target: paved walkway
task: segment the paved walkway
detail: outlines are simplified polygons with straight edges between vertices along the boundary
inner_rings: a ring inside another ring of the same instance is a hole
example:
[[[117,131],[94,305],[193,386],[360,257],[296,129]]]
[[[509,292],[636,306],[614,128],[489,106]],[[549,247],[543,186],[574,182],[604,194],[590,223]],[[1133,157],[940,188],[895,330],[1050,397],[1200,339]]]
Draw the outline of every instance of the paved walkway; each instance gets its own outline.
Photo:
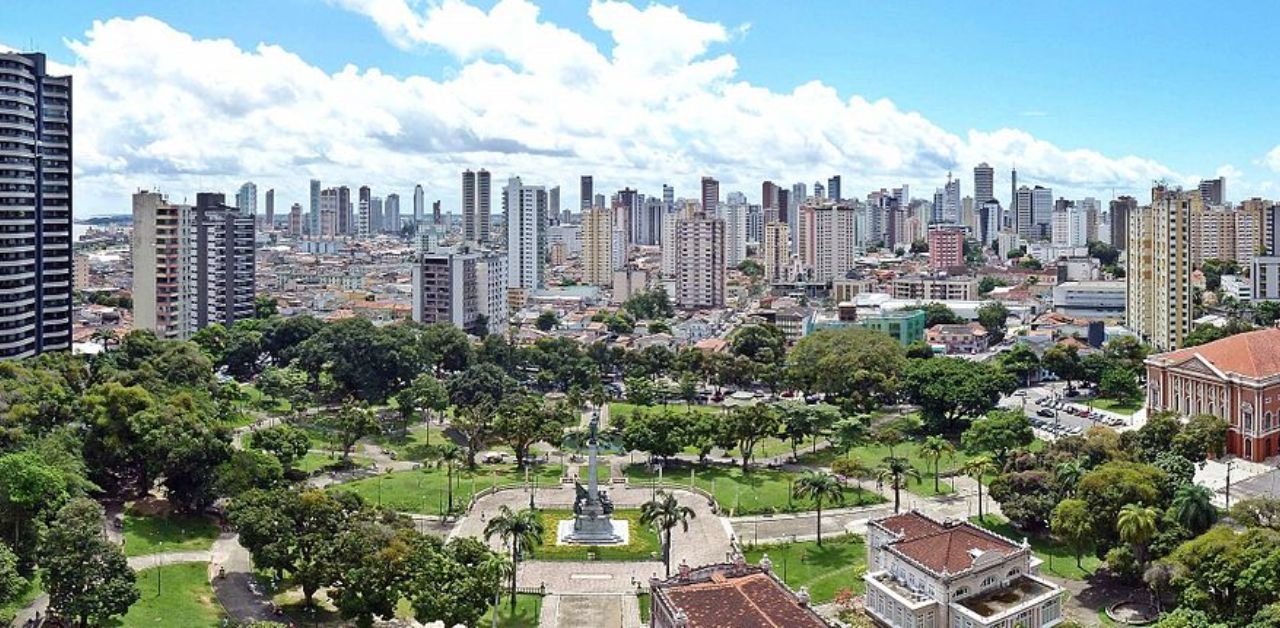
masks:
[[[539,624],[543,628],[641,628],[637,596],[629,594],[618,595],[551,595],[544,598]]]
[[[267,596],[256,592],[257,584],[253,574],[253,566],[250,554],[238,541],[238,533],[223,533],[215,541],[211,552],[210,575],[216,597],[231,617],[241,622],[258,621],[269,621],[279,618],[272,613],[270,601]]]

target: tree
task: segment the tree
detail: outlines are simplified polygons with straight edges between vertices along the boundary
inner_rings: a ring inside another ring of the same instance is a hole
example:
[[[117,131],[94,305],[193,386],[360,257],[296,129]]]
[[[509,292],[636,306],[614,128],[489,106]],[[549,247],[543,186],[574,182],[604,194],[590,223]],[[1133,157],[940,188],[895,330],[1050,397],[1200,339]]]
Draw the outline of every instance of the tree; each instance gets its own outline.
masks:
[[[750,259],[746,259],[738,264],[737,269],[745,275],[753,280],[757,279],[763,276],[764,272],[763,266],[757,261]]]
[[[683,445],[695,448],[698,452],[699,462],[704,462],[711,451],[721,440],[723,430],[720,425],[721,418],[713,413],[686,411],[682,417],[682,427],[679,431],[678,437]]]
[[[1024,530],[1038,530],[1049,524],[1053,509],[1058,502],[1058,493],[1050,472],[1033,469],[1024,471],[1013,471],[996,476],[991,482],[989,488],[989,496],[1000,504],[1003,515],[1018,528]]]
[[[623,303],[622,308],[639,320],[668,318],[674,315],[674,308],[670,302],[667,292],[663,289],[659,288],[653,290],[637,292]]]
[[[53,516],[75,493],[73,486],[64,472],[46,461],[36,451],[21,451],[0,456],[0,533],[16,556],[19,573],[30,576],[37,561],[37,546],[42,529]]]
[[[7,604],[27,588],[28,582],[18,571],[18,558],[5,543],[0,542],[0,605]]]
[[[479,364],[451,377],[447,385],[451,405],[455,408],[455,419],[453,425],[463,436],[466,442],[467,463],[469,468],[475,468],[475,456],[492,435],[495,416],[507,396],[515,392],[519,385],[498,367],[488,364]]]
[[[1109,461],[1091,470],[1082,477],[1077,487],[1077,497],[1088,503],[1094,522],[1094,541],[1100,548],[1111,548],[1117,538],[1116,523],[1121,505],[1138,504],[1144,506],[1159,506],[1167,475],[1152,465],[1123,461]]]
[[[1269,497],[1254,497],[1236,501],[1230,508],[1230,517],[1239,525],[1247,527],[1262,527],[1280,531],[1280,499]]]
[[[443,383],[431,374],[423,373],[415,378],[409,386],[397,394],[397,402],[404,417],[406,430],[408,425],[412,420],[411,414],[415,412],[426,412],[428,422],[432,413],[440,413],[445,411],[449,404],[449,394]]]
[[[1173,444],[1174,451],[1191,461],[1198,462],[1205,460],[1207,456],[1221,457],[1225,449],[1228,426],[1225,420],[1212,415],[1202,414],[1192,417],[1174,439]]]
[[[830,501],[838,504],[844,501],[844,488],[838,477],[831,474],[819,471],[808,472],[793,484],[793,497],[812,500],[816,508],[817,544],[820,548],[822,544],[822,532],[821,523],[822,509],[824,502]]]
[[[1212,502],[1212,494],[1210,490],[1203,486],[1192,484],[1184,484],[1176,489],[1170,510],[1172,519],[1194,534],[1198,535],[1206,531],[1217,521],[1218,513]]]
[[[904,387],[911,402],[921,407],[922,416],[931,431],[938,432],[956,430],[965,418],[980,416],[995,409],[1002,394],[1012,393],[1015,388],[1015,380],[996,366],[952,357],[940,357],[927,360],[914,360],[909,364],[904,381]]]
[[[1145,564],[1146,546],[1157,532],[1157,522],[1159,518],[1159,512],[1153,507],[1130,503],[1120,509],[1116,522],[1116,530],[1121,540],[1131,545],[1138,560],[1139,565]]]
[[[267,452],[276,457],[283,468],[289,469],[306,455],[310,447],[310,441],[306,432],[288,425],[279,425],[250,432],[247,441],[249,447]]]
[[[1041,359],[1042,365],[1058,377],[1066,382],[1069,388],[1073,388],[1072,381],[1080,379],[1083,375],[1082,365],[1077,346],[1059,343],[1046,349]]]
[[[280,367],[268,366],[258,377],[256,384],[264,395],[271,398],[287,400],[295,411],[311,397],[308,387],[310,377],[306,372],[292,367]]]
[[[977,311],[977,318],[980,325],[988,332],[991,342],[996,343],[1000,342],[1004,337],[1009,311],[1001,302],[991,301],[981,306]]]
[[[50,608],[65,616],[75,618],[79,626],[100,625],[112,617],[126,613],[129,607],[140,598],[135,575],[119,547],[103,538],[101,529],[104,512],[101,506],[87,498],[75,498],[61,508],[49,529],[42,546],[43,585],[49,596]]]
[[[497,535],[510,549],[512,565],[510,584],[510,601],[512,612],[515,608],[516,598],[516,573],[521,557],[526,554],[532,554],[535,547],[541,544],[544,527],[540,516],[536,510],[525,509],[515,513],[504,504],[496,516],[485,525],[484,534],[486,541]]]
[[[988,456],[977,456],[966,461],[961,470],[966,475],[975,479],[978,487],[978,514],[979,520],[983,520],[982,478],[988,475],[991,475],[997,472],[996,466]]]
[[[1254,303],[1254,314],[1256,322],[1261,326],[1268,327],[1273,327],[1280,319],[1280,301],[1268,300],[1263,301],[1258,301]]]
[[[1237,275],[1241,273],[1241,269],[1239,263],[1234,260],[1227,260],[1211,258],[1203,261],[1200,268],[1205,277],[1205,288],[1209,291],[1216,292],[1221,289],[1221,277],[1224,275]]]
[[[1125,367],[1109,367],[1102,371],[1101,377],[1098,383],[1098,397],[1123,401],[1129,401],[1140,397],[1141,393],[1136,374]]]
[[[1228,526],[1215,526],[1205,533],[1180,545],[1165,560],[1175,567],[1174,586],[1179,589],[1180,609],[1204,614],[1225,626],[1245,626],[1266,607],[1276,602],[1276,574],[1280,568],[1280,557],[1275,550],[1280,544],[1280,533],[1266,528],[1250,528],[1238,533]]]
[[[403,590],[413,610],[414,618],[423,623],[442,622],[446,626],[462,625],[477,626],[480,618],[490,606],[512,569],[512,565],[490,550],[487,545],[474,538],[457,538],[445,543],[435,537],[414,535],[405,560]]]
[[[1105,242],[1094,240],[1087,243],[1089,256],[1098,260],[1100,266],[1108,266],[1116,264],[1119,257],[1119,250],[1115,247]]]
[[[906,357],[910,360],[928,359],[934,357],[933,347],[924,340],[917,340],[906,346]]]
[[[921,477],[919,471],[905,458],[891,455],[882,459],[882,463],[877,472],[877,481],[881,483],[887,483],[894,492],[894,511],[896,515],[900,510],[900,490],[907,487],[907,478],[913,478],[918,482]]]
[[[805,391],[825,393],[834,397],[847,412],[873,410],[894,400],[900,385],[900,380],[907,366],[904,350],[892,337],[877,331],[859,328],[849,328],[838,330],[823,330],[803,337],[787,355],[787,374],[796,387]]]
[[[278,487],[284,480],[283,468],[278,459],[267,453],[253,450],[240,450],[232,453],[230,458],[215,469],[214,491],[218,496],[232,497],[254,489],[268,490]]]
[[[765,364],[781,363],[785,356],[786,336],[778,327],[768,323],[742,325],[735,329],[728,337],[730,351],[735,355],[745,357],[755,362]]]
[[[1108,341],[1104,347],[1104,354],[1107,358],[1123,365],[1135,372],[1141,372],[1145,358],[1149,355],[1150,349],[1133,336],[1119,336]]]
[[[935,493],[940,493],[939,477],[940,475],[940,460],[944,455],[949,457],[955,453],[955,447],[952,443],[942,436],[933,435],[926,438],[919,447],[921,455],[932,459]]]
[[[1002,469],[1011,450],[1030,445],[1034,440],[1034,434],[1028,418],[1019,411],[990,411],[984,419],[976,421],[963,433],[961,441],[966,450],[972,453],[991,452],[998,467]]]
[[[1008,283],[1002,279],[990,276],[983,276],[979,282],[978,289],[980,295],[986,295],[992,292],[997,287],[1004,286]]]
[[[336,541],[334,555],[340,566],[334,581],[327,591],[343,618],[353,620],[356,627],[367,628],[373,626],[375,617],[390,619],[394,617],[398,602],[405,593],[404,589],[407,561],[415,533],[411,530],[397,530],[381,522],[361,521],[342,531]]]
[[[377,432],[380,426],[376,416],[376,411],[362,404],[349,400],[337,411],[322,419],[321,423],[334,434],[340,446],[343,459],[348,461],[351,450],[361,438]]]
[[[1022,386],[1030,386],[1031,375],[1039,372],[1040,366],[1040,359],[1029,347],[1022,343],[1016,343],[1013,348],[1000,354],[997,359],[998,364],[1008,373],[1018,378]]]
[[[542,331],[550,331],[556,328],[560,323],[558,315],[552,310],[543,310],[535,320],[535,327]]]
[[[1220,327],[1210,323],[1204,323],[1196,326],[1185,337],[1183,341],[1183,348],[1198,346],[1234,335],[1254,330],[1253,325],[1240,319],[1231,319],[1225,325]]]
[[[535,443],[541,441],[558,442],[565,429],[577,423],[577,415],[563,403],[549,402],[544,398],[528,395],[507,402],[499,412],[494,423],[494,434],[512,448],[517,460],[518,468],[523,469],[528,462],[530,448]]]
[[[263,294],[255,295],[254,306],[254,317],[257,319],[268,319],[277,315],[278,311],[276,299],[268,295]]]
[[[628,416],[622,430],[623,445],[629,451],[644,451],[657,458],[665,460],[679,453],[688,439],[683,429],[690,417],[675,413],[668,405],[657,411],[649,411],[640,409]]]
[[[440,464],[445,465],[447,473],[447,512],[451,513],[454,512],[454,500],[453,489],[454,485],[453,472],[456,465],[466,459],[461,449],[456,445],[450,442],[447,442],[434,448],[433,458]]]
[[[931,302],[921,307],[913,309],[925,312],[925,327],[927,328],[942,324],[961,324],[967,322],[945,304],[938,302]]]
[[[670,564],[672,541],[671,532],[678,524],[686,534],[690,520],[696,517],[696,512],[691,508],[680,503],[673,494],[666,492],[659,492],[654,499],[642,505],[640,523],[643,525],[656,527],[662,537],[663,559],[667,577],[670,577]]]
[[[777,411],[766,405],[758,404],[749,406],[742,406],[735,408],[720,422],[721,440],[734,443],[742,458],[742,466],[744,473],[750,470],[749,464],[756,445],[762,440],[778,433],[780,421]]]
[[[1076,499],[1062,500],[1054,509],[1050,519],[1050,526],[1053,534],[1068,544],[1072,549],[1075,555],[1077,568],[1081,568],[1081,558],[1084,551],[1090,546],[1093,532],[1093,524],[1088,504],[1082,500]]]
[[[927,241],[917,238],[910,244],[909,252],[914,255],[929,252],[929,247]]]

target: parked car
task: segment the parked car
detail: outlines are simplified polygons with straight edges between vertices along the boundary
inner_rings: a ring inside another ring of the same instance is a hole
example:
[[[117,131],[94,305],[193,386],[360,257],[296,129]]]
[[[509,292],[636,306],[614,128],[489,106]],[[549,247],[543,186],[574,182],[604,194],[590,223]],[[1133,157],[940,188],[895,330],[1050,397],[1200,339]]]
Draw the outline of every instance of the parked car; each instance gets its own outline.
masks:
[[[1046,409],[1042,409],[1037,411],[1037,415],[1043,417],[1048,418],[1052,418],[1056,415],[1052,410]]]

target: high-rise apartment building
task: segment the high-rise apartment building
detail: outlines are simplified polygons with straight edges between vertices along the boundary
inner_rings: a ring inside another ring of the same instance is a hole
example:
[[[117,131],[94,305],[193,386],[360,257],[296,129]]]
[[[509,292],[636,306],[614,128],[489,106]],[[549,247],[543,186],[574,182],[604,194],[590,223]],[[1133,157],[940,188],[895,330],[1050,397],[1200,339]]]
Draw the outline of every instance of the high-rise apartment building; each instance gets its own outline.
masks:
[[[1197,267],[1210,259],[1237,261],[1247,268],[1252,258],[1265,252],[1265,227],[1263,211],[1251,204],[1243,204],[1239,207],[1210,206],[1202,203],[1192,211],[1191,220],[1192,264]]]
[[[710,216],[715,216],[719,202],[719,183],[715,178],[704,176],[701,180],[701,201],[702,211]]]
[[[758,244],[763,241],[763,226],[765,222],[764,212],[760,205],[748,205],[746,212],[746,242]],[[773,209],[774,214],[772,221],[777,221],[776,209]]]
[[[853,268],[857,253],[856,243],[858,238],[856,231],[857,214],[853,206],[828,202],[801,205],[800,212],[799,256],[801,261],[809,271],[812,280],[822,282],[844,277],[847,272]]]
[[[307,226],[306,230],[308,234],[319,234],[320,212],[319,202],[320,204],[321,181],[317,179],[311,179],[309,189],[309,203],[307,219]]]
[[[677,241],[678,225],[681,220],[689,219],[700,209],[700,205],[695,201],[686,201],[682,206],[674,207],[662,217],[662,240],[664,244],[661,250],[661,267],[662,275],[667,278],[676,278],[679,264],[679,245]]]
[[[320,228],[315,237],[325,239],[333,239],[339,231],[339,197],[337,188],[326,188],[321,191],[320,202]]]
[[[961,190],[960,181],[957,177],[953,179],[950,172],[948,172],[948,180],[943,189],[943,203],[941,211],[941,222],[952,224],[960,223],[961,203]]]
[[[369,237],[372,232],[373,224],[371,203],[372,199],[371,189],[367,186],[361,186],[358,190],[358,200],[355,231],[360,237]]]
[[[623,231],[625,242],[629,247],[632,243],[638,244],[637,232],[640,220],[640,196],[637,190],[628,187],[618,191],[614,197],[614,202],[613,206],[615,211],[614,220],[615,226]]]
[[[1190,331],[1193,314],[1191,279],[1192,265],[1191,215],[1202,206],[1202,199],[1198,191],[1189,191],[1158,185],[1153,188],[1151,205],[1134,209],[1129,218],[1126,251],[1126,325],[1159,352],[1180,348],[1186,335]]]
[[[302,207],[300,203],[293,203],[291,207],[288,219],[288,231],[290,236],[297,238],[301,238],[304,234],[304,221]]]
[[[369,232],[370,236],[375,236],[379,233],[385,231],[385,216],[384,199],[379,196],[373,196],[370,200],[369,216],[370,220]]]
[[[982,162],[974,168],[974,204],[975,208],[982,208],[987,201],[994,199],[994,169],[985,162]]]
[[[400,196],[396,193],[388,194],[384,202],[383,221],[383,231],[389,233],[398,233],[402,227],[400,208]]]
[[[1198,187],[1199,193],[1204,204],[1212,206],[1223,205],[1225,198],[1225,176],[1214,179],[1201,180]]]
[[[1093,197],[1087,197],[1077,202],[1075,206],[1079,207],[1084,216],[1085,226],[1085,238],[1086,242],[1100,241],[1100,236],[1103,229],[1101,209],[1101,202],[1097,199]]]
[[[132,291],[134,328],[153,332],[162,339],[176,339],[182,336],[181,304],[185,242],[182,223],[190,219],[190,207],[171,204],[158,192],[139,191],[132,196],[132,228],[130,242],[132,262]],[[301,206],[296,205],[300,220]]]
[[[1131,217],[1138,208],[1137,200],[1133,197],[1125,195],[1111,201],[1109,205],[1109,216],[1111,228],[1111,243],[1113,247],[1122,250],[1127,248],[1129,241],[1129,227],[1131,223]]]
[[[827,198],[838,203],[842,200],[843,196],[842,197],[841,175],[834,175],[827,180],[828,181],[826,190]]]
[[[436,226],[442,226],[444,223],[442,213],[441,200],[438,199],[432,202],[432,224]]]
[[[725,249],[725,222],[705,212],[699,212],[695,216],[677,221],[675,245],[678,250],[678,262],[676,288],[676,302],[679,307],[689,309],[704,309],[725,307],[726,268]]]
[[[196,205],[189,210],[190,218],[181,222],[183,249],[180,264],[182,295],[182,337],[186,338],[197,331],[215,323],[227,326],[254,316],[255,284],[255,216],[226,205],[224,195],[219,193],[198,193]]]
[[[962,229],[952,228],[934,228],[929,230],[927,238],[930,260],[930,268],[937,270],[944,270],[965,266],[964,245],[965,233]]]
[[[337,188],[338,205],[337,214],[337,233],[346,236],[353,235],[355,231],[356,222],[354,206],[351,201],[350,188],[344,185]]]
[[[477,201],[476,194],[476,174],[470,168],[462,173],[462,195],[463,242],[473,244],[478,243]]]
[[[413,197],[413,226],[415,232],[423,223],[425,219],[425,191],[421,184],[415,185]]]
[[[580,210],[584,212],[592,208],[594,200],[594,190],[593,177],[590,175],[582,175],[580,179]]]
[[[240,186],[235,199],[236,207],[248,213],[257,215],[257,187],[255,183],[251,182],[246,182]]]
[[[1003,213],[999,201],[992,199],[983,203],[979,211],[980,217],[980,222],[979,239],[984,247],[989,246],[996,238],[1002,227]]]
[[[582,250],[583,280],[590,285],[607,286],[611,284],[614,270],[612,246],[613,242],[613,212],[607,208],[587,208],[583,210],[581,235],[582,239]]]
[[[503,206],[507,219],[508,287],[535,290],[545,288],[545,273],[547,261],[547,233],[548,223],[546,190],[541,186],[525,186],[519,177],[511,177],[503,190]]]
[[[412,316],[414,321],[426,324],[448,322],[469,334],[480,336],[493,333],[505,334],[509,317],[508,313],[506,257],[500,253],[463,249],[421,253],[414,260],[412,275],[413,307]]]
[[[742,260],[746,259],[747,249],[747,219],[748,205],[743,202],[741,198],[736,198],[731,202],[721,205],[719,215],[724,221],[725,244],[724,248],[725,262],[728,267],[736,267]]]
[[[274,230],[275,210],[275,189],[268,189],[265,194],[265,218],[262,225],[269,230]]]
[[[767,180],[762,183],[761,207],[765,209],[779,209],[779,194],[780,188],[772,181]]]
[[[491,175],[486,169],[480,169],[476,174],[476,185],[475,230],[477,241],[482,245],[488,246],[492,244],[491,227],[492,223],[491,212]]]
[[[1050,235],[1054,202],[1052,189],[1036,185],[1031,191],[1030,202],[1031,206],[1030,211],[1034,227],[1034,237],[1028,239],[1037,240],[1049,239]]]
[[[789,280],[790,256],[789,242],[790,238],[788,226],[782,222],[770,222],[764,225],[761,246],[765,280],[771,283]]]
[[[73,271],[71,223],[73,218],[72,187],[72,78],[67,76],[48,75],[45,55],[38,53],[0,53],[0,156],[0,232],[0,355],[0,359],[24,357],[71,347]]]
[[[1053,212],[1051,218],[1051,241],[1055,246],[1072,247],[1078,247],[1087,245],[1087,222],[1085,212],[1073,202],[1067,201],[1061,203]]]

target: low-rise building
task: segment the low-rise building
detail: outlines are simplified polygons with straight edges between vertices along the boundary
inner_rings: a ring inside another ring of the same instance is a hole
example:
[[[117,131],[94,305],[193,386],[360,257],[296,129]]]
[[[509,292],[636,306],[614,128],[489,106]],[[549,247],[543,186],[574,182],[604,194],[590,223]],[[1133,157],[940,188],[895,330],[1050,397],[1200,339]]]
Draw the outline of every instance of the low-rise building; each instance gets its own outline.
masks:
[[[1249,277],[1234,275],[1222,275],[1220,279],[1220,287],[1224,296],[1229,296],[1241,302],[1248,302],[1253,300],[1252,282]]]
[[[808,593],[803,588],[797,593],[791,591],[772,571],[772,564],[765,555],[759,566],[748,565],[740,558],[733,564],[715,564],[692,569],[686,564],[681,564],[677,575],[662,581],[655,578],[650,581],[651,628],[732,628],[747,627],[827,628],[831,625],[810,607]]]
[[[1123,319],[1125,311],[1127,290],[1125,281],[1070,281],[1053,287],[1053,304],[1055,311],[1071,317],[1090,319]]]
[[[892,285],[892,296],[896,299],[907,299],[937,301],[949,301],[956,300],[965,301],[977,299],[979,294],[978,287],[978,282],[974,277],[951,278],[916,277],[904,277],[893,280]]]
[[[961,520],[936,521],[915,510],[869,522],[867,530],[868,567],[863,579],[866,585],[865,609],[878,621],[895,628],[985,628],[1004,627],[1045,628],[1062,623],[1064,589],[1038,576],[1040,561],[1034,557],[1025,539],[1020,543]]]
[[[1260,256],[1252,258],[1250,278],[1252,282],[1251,297],[1256,300],[1266,300],[1275,301],[1280,300],[1280,257],[1270,256]]]
[[[1280,329],[1273,328],[1239,334],[1202,345],[1151,356],[1145,362],[1148,376],[1147,393],[1147,414],[1166,411],[1174,412],[1184,417],[1206,414],[1224,419],[1228,424],[1227,453],[1258,462],[1280,453]]]
[[[926,331],[926,340],[930,345],[943,347],[946,354],[974,354],[981,353],[987,350],[989,345],[989,335],[985,328],[975,321],[967,324],[941,324],[933,326]]]
[[[905,310],[883,311],[859,317],[857,324],[865,328],[876,330],[894,337],[901,345],[906,346],[923,339],[924,335],[926,317],[924,312],[920,310]]]

